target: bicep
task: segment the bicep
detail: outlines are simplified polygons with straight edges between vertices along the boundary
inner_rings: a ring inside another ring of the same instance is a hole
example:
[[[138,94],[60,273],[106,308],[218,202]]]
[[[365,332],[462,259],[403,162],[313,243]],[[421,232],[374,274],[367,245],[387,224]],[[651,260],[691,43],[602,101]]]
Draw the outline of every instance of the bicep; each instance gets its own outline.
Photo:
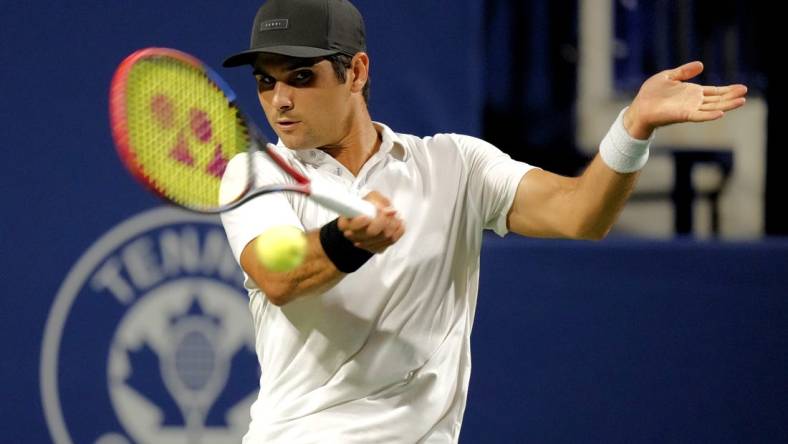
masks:
[[[568,238],[575,237],[576,229],[576,221],[572,211],[571,198],[577,187],[578,179],[562,176],[540,169],[533,169],[524,174],[519,184],[511,207],[507,217],[507,221],[509,230],[518,234],[531,237]]]

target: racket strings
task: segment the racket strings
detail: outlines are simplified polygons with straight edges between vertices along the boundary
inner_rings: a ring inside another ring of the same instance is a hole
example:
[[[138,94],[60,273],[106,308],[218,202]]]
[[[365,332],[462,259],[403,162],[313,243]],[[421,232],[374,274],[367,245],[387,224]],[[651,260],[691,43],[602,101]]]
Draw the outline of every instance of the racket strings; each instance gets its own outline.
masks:
[[[192,208],[209,210],[219,206],[219,188],[222,176],[229,161],[235,154],[246,151],[249,143],[248,131],[242,121],[235,106],[230,103],[222,91],[197,67],[169,57],[157,57],[139,60],[130,71],[127,82],[126,103],[129,143],[140,171],[156,192],[180,205]]]

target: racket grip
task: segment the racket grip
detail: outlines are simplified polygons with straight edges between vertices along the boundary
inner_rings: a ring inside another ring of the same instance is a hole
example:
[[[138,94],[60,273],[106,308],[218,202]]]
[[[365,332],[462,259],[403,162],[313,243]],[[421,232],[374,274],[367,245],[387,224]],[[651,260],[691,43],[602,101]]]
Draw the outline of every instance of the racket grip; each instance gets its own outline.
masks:
[[[339,190],[332,190],[332,193],[324,192],[312,188],[310,197],[320,204],[332,210],[345,217],[354,217],[363,215],[373,219],[377,213],[377,209],[372,203],[350,194]]]

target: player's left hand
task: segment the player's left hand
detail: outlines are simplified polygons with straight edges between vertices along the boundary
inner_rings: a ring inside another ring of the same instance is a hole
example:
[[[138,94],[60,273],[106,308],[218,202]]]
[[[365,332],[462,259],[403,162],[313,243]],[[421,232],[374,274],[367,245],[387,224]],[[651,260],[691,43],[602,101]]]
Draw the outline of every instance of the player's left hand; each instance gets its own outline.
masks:
[[[352,241],[357,248],[361,248],[374,253],[382,253],[401,238],[405,231],[405,225],[388,199],[376,191],[372,191],[363,198],[377,207],[377,213],[374,219],[370,219],[365,216],[360,216],[350,219],[339,216],[338,227],[348,239]]]
[[[725,86],[706,86],[685,82],[701,73],[704,68],[701,62],[695,61],[673,69],[663,71],[651,77],[644,82],[632,103],[623,116],[625,127],[631,136],[637,139],[647,139],[655,128],[675,123],[690,122],[702,122],[716,120],[724,116],[725,112],[744,106],[747,89],[745,85],[737,84]]]

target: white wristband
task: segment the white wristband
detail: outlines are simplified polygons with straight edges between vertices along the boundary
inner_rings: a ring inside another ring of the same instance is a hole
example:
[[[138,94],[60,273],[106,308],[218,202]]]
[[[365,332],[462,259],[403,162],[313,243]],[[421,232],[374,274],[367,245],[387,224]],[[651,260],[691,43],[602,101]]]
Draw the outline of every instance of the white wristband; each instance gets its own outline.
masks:
[[[624,108],[619,114],[617,118],[600,144],[600,154],[604,162],[612,169],[620,173],[629,173],[637,171],[643,168],[649,157],[649,145],[653,141],[655,134],[654,130],[648,140],[643,140],[632,138],[623,125],[623,116],[627,108]]]

